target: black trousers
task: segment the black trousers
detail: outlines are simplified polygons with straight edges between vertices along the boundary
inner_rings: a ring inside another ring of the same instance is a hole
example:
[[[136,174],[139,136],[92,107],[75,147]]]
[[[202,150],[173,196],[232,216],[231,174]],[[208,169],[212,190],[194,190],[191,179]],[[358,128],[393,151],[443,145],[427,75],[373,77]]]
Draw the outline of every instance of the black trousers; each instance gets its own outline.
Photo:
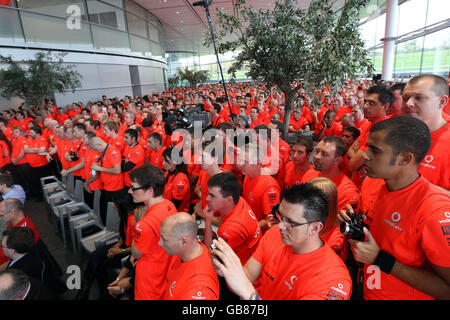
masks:
[[[16,184],[21,185],[27,195],[28,194],[30,193],[30,186],[31,186],[29,177],[30,167],[28,163],[23,163],[25,164],[17,164],[12,166],[12,172],[11,172],[13,179],[13,184]]]
[[[30,196],[36,198],[42,199],[43,197],[42,187],[40,181],[41,178],[47,176],[52,175],[52,171],[51,166],[48,164],[43,166],[37,167],[32,167],[30,166],[29,174],[30,190]]]
[[[122,190],[114,191],[110,191],[102,190],[100,204],[100,213],[102,221],[104,225],[106,224],[107,208],[108,202],[118,202],[118,199],[120,199],[127,196],[127,190],[129,189],[120,189]]]

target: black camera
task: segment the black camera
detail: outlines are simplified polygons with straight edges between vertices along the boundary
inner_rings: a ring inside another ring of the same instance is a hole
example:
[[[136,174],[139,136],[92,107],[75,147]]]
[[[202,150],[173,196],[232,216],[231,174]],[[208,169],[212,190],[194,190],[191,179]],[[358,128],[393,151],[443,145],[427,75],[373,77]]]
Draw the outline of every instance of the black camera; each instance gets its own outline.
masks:
[[[194,107],[190,107],[186,109],[182,108],[173,109],[163,112],[163,118],[165,133],[168,135],[172,135],[172,133],[178,129],[186,129],[189,131],[193,131],[194,127],[194,123],[198,123],[201,122],[202,131],[208,127],[210,120],[210,116],[209,112],[203,111],[203,104],[198,104]]]
[[[69,153],[71,160],[72,161],[77,161],[79,158],[79,156],[77,152],[71,151]]]
[[[365,241],[365,235],[363,229],[365,227],[369,229],[368,225],[364,222],[365,218],[362,212],[356,213],[351,213],[347,210],[346,214],[350,217],[351,221],[345,221],[340,224],[340,232],[345,235],[349,238],[359,241]]]

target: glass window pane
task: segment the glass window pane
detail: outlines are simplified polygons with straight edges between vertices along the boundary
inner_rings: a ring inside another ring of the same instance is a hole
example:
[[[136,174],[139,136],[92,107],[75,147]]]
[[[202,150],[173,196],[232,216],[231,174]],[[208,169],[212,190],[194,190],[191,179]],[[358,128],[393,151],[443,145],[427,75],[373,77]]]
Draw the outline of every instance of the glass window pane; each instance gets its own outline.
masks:
[[[154,42],[150,41],[151,48],[151,52],[153,57],[159,59],[164,59],[165,54],[164,54],[163,50],[162,50],[160,45]]]
[[[395,69],[394,73],[398,76],[402,76],[407,75],[416,74],[420,73],[420,68],[422,56],[423,36],[412,40],[397,44],[395,60]]]
[[[360,32],[361,34],[361,38],[366,44],[366,48],[368,48],[372,47],[376,45],[376,20],[372,20],[366,23],[365,23],[359,27]]]
[[[146,21],[131,14],[127,13],[126,16],[127,16],[128,30],[129,32],[139,36],[147,38],[148,37],[147,32],[147,28]]]
[[[399,6],[399,16],[398,31],[398,35],[402,35],[410,32],[424,27],[425,23],[427,7],[427,1],[421,0],[410,0],[405,2]]]
[[[140,16],[141,18],[146,19],[146,11],[143,9],[127,1],[125,1],[125,9],[135,14],[136,15]]]
[[[123,8],[123,1],[121,0],[103,0],[101,1],[106,2],[110,4],[118,7]]]
[[[149,38],[154,41],[160,43],[161,43],[160,39],[159,38],[159,30],[151,24],[149,22],[148,26],[149,34]]]
[[[5,8],[0,7],[0,42],[5,43],[5,42],[10,43],[24,43],[24,40],[21,26],[20,21],[17,10]]]
[[[65,19],[45,16],[40,14],[36,14],[27,12],[21,12],[22,22],[26,40],[27,43],[35,43],[35,45],[46,47],[50,46],[65,47],[81,49],[92,49],[92,42],[88,24],[83,22],[79,23],[78,27],[68,28],[68,21]]]
[[[117,31],[110,29],[98,26],[92,25],[92,30],[94,42],[95,49],[108,51],[116,53],[128,54],[131,52],[130,47],[128,35],[126,32]]]
[[[99,2],[94,0],[88,0],[87,5],[88,3],[88,9],[90,21],[99,24],[110,27],[116,28],[120,30],[126,31],[125,23],[124,14],[123,10],[119,9],[113,7]]]
[[[448,70],[450,70],[450,29],[448,28],[425,36],[424,49],[422,61],[421,73],[429,73],[438,74],[447,77],[448,73]]]
[[[152,56],[150,46],[150,41],[147,39],[141,37],[135,36],[130,34],[131,52],[133,54],[137,54],[142,55],[147,57],[151,57]]]
[[[40,13],[62,17],[67,17],[75,12],[79,12],[81,14],[82,20],[86,21],[86,14],[83,0],[42,0],[38,1],[34,0],[21,0],[17,2],[19,8],[28,10]],[[76,6],[75,9],[71,6]]]
[[[430,25],[441,21],[449,18],[450,6],[450,1],[446,0],[427,0],[429,1],[428,8],[427,25]]]

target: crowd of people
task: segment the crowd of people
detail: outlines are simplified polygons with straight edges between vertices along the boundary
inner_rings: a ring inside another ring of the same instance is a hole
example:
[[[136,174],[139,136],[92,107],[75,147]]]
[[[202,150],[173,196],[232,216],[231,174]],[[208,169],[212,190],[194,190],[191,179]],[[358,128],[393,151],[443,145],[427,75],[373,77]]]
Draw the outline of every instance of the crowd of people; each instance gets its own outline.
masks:
[[[25,276],[14,269],[33,246],[33,237],[22,229],[30,229],[38,238],[38,232],[29,216],[23,212],[24,199],[43,201],[40,178],[49,175],[64,177],[70,174],[83,183],[85,202],[92,207],[94,190],[101,190],[100,210],[102,222],[106,222],[107,204],[113,201],[120,215],[120,240],[91,254],[76,299],[92,299],[91,286],[97,280],[100,290],[98,299],[171,300],[232,300],[362,299],[373,300],[450,299],[450,123],[449,87],[446,80],[437,75],[421,75],[400,83],[379,83],[369,80],[345,84],[339,94],[333,95],[325,88],[312,97],[300,90],[288,123],[288,137],[282,135],[285,112],[284,95],[275,88],[259,83],[248,82],[227,84],[228,100],[221,85],[206,84],[193,88],[174,88],[142,97],[107,98],[87,103],[77,102],[62,108],[47,100],[43,110],[37,107],[3,110],[0,122],[0,191],[5,202],[14,201],[16,214],[8,211],[10,206],[0,205],[0,219],[9,224],[2,241],[0,299],[25,298],[36,280],[31,272]],[[209,114],[209,125],[201,131],[214,130],[210,138],[187,130],[172,132],[165,120],[175,110],[195,108]],[[108,276],[110,270],[122,268],[112,280]]]

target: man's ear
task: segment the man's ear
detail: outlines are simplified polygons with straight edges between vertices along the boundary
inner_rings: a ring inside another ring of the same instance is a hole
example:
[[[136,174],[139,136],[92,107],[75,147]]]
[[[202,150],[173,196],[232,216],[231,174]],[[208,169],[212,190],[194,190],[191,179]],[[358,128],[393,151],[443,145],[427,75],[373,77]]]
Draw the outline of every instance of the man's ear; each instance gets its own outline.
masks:
[[[415,161],[414,156],[412,153],[408,152],[403,152],[405,153],[401,153],[398,158],[399,164],[403,166],[409,165],[411,163]]]

